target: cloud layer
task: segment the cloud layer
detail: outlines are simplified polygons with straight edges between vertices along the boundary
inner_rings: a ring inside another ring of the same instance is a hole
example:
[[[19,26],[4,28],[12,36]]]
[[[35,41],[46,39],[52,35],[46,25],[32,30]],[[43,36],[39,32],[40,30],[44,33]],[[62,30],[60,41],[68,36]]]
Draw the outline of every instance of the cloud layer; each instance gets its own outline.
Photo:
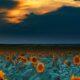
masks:
[[[7,8],[0,8],[0,13],[4,14],[3,18],[1,19],[4,19],[6,22],[11,23],[19,23],[23,21],[24,19],[28,17],[28,15],[30,15],[32,13],[37,15],[41,15],[44,14],[58,10],[58,9],[63,7],[64,6],[79,7],[80,9],[80,1],[78,0],[14,0],[12,1],[17,3],[14,7],[9,9]]]

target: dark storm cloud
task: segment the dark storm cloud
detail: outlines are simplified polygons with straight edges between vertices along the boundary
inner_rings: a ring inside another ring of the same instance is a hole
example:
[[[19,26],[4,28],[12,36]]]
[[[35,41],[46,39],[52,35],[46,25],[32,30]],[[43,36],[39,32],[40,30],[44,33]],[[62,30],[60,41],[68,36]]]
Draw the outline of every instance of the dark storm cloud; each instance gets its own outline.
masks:
[[[11,43],[15,44],[20,43],[18,44],[25,43],[23,44],[29,43],[27,44],[31,43],[35,44],[42,43],[47,43],[45,44],[49,43],[47,44],[52,43],[80,43],[80,8],[73,8],[69,7],[65,7],[61,9],[55,12],[54,12],[44,15],[37,16],[32,14],[28,16],[30,17],[29,18],[24,20],[22,23],[18,24],[11,24],[7,23],[3,24],[5,23],[3,22],[4,23],[0,22],[0,43],[4,44],[8,43],[6,44],[13,44]]]
[[[0,0],[0,8],[9,8],[7,9],[12,8],[15,6],[16,6],[17,2],[12,0]]]

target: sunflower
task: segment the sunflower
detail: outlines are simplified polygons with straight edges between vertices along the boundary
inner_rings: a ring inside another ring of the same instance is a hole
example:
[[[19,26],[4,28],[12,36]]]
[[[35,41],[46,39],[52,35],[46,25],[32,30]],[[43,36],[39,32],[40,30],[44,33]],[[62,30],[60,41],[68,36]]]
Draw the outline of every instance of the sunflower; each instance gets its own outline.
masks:
[[[38,60],[36,56],[34,56],[30,58],[30,62],[33,64],[37,64],[38,62]]]
[[[37,72],[40,73],[44,72],[45,68],[45,65],[42,63],[38,63],[37,68]]]
[[[76,65],[80,65],[80,55],[79,57],[78,55],[73,58],[73,63]]]
[[[26,58],[22,58],[22,61],[25,65],[27,63],[27,59]]]
[[[5,75],[6,74],[2,71],[0,71],[0,78],[3,78]]]
[[[72,75],[70,80],[80,80],[80,77]]]

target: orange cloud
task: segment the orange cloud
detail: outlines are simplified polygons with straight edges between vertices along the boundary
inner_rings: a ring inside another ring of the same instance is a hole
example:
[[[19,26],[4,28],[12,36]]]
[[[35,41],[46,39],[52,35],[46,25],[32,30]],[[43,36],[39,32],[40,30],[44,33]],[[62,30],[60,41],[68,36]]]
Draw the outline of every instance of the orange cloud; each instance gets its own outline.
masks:
[[[80,1],[76,0],[78,1],[72,0],[13,0],[17,2],[17,4],[14,8],[10,9],[2,9],[1,8],[0,13],[3,12],[5,13],[4,21],[5,20],[10,23],[19,23],[25,19],[28,15],[32,13],[35,14],[40,15],[48,13],[54,11],[58,10],[58,9],[63,7],[64,6],[80,7]]]

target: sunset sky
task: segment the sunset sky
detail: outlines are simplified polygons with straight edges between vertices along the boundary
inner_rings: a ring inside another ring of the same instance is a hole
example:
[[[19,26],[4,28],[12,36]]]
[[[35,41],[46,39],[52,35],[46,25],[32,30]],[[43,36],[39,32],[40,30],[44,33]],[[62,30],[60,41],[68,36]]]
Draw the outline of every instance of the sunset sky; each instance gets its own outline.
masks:
[[[16,9],[16,5],[19,3],[15,2],[12,1],[8,0],[7,0],[5,4],[5,0],[0,0],[0,12],[1,10],[0,15],[0,44],[61,44],[65,43],[63,44],[74,43],[80,43],[80,9],[79,4],[76,8],[75,6],[71,4],[68,6],[65,5],[61,7],[57,10],[54,11],[54,6],[50,6],[50,9],[47,5],[47,8],[45,4],[44,8],[45,6],[44,10],[39,5],[37,8],[38,10],[37,10],[31,6],[29,6],[29,9],[25,10],[27,8],[25,7],[26,6],[22,7],[22,4],[21,3],[21,9],[19,5],[19,8],[23,14],[21,14],[15,17],[14,14],[19,14],[16,12],[17,13],[13,12],[15,13],[11,13],[10,14],[11,10]],[[38,9],[38,7],[39,7],[41,8]],[[16,22],[14,21],[19,20]],[[26,8],[24,9],[23,9],[24,7]],[[6,20],[6,21],[4,20],[5,18]],[[9,11],[9,15],[8,13]],[[51,2],[50,3],[51,5]],[[41,4],[42,6],[42,3]],[[19,19],[16,19],[17,18]]]

